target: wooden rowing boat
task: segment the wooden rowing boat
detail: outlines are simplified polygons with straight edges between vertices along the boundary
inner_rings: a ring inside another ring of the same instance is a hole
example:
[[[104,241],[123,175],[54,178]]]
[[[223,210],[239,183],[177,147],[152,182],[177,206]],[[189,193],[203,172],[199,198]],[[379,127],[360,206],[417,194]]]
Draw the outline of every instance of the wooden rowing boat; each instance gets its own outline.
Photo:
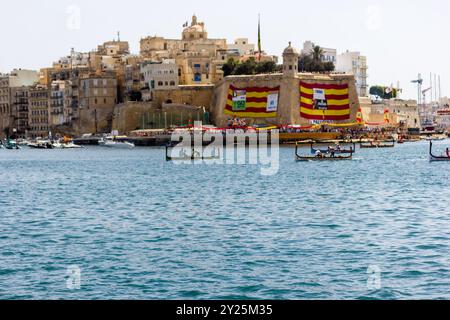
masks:
[[[431,162],[446,161],[450,161],[450,155],[448,147],[447,149],[447,155],[445,156],[437,156],[433,154],[433,143],[434,142],[430,141],[430,148],[429,152],[430,156],[430,160]]]
[[[319,151],[324,154],[331,154],[334,150],[334,154],[352,154],[356,152],[356,144],[353,144],[353,147],[350,147],[350,149],[348,149],[335,150],[329,149],[315,149],[313,143],[311,143],[311,154],[315,154]]]
[[[192,148],[192,151],[190,155],[185,153],[180,156],[176,157],[169,155],[169,150],[174,148],[175,147],[168,145],[170,146],[166,146],[166,161],[185,161],[206,160],[216,160],[221,158],[220,153],[220,149],[216,155],[216,150],[214,150],[215,155],[211,156],[205,156],[201,153],[195,150],[195,148]]]
[[[353,157],[353,152],[351,153],[347,156],[338,156],[330,154],[322,154],[319,156],[305,156],[299,155],[298,151],[299,147],[299,145],[297,142],[295,151],[296,161],[300,162],[313,161],[334,161],[351,160]]]
[[[375,142],[363,143],[361,140],[360,144],[360,148],[362,149],[366,149],[375,148],[373,149],[380,148],[394,148],[395,146],[395,140],[391,140],[393,141],[383,141]]]

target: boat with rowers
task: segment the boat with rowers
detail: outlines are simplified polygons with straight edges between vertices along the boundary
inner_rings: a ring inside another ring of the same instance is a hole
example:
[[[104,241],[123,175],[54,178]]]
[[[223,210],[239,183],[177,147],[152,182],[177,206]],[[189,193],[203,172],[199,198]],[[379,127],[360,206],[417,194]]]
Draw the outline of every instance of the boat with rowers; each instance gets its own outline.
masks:
[[[396,143],[395,142],[394,138],[393,140],[387,141],[376,141],[364,142],[361,139],[360,143],[360,147],[361,149],[380,148],[394,148]]]
[[[348,149],[343,149],[340,144],[337,141],[334,146],[329,146],[328,149],[320,149],[314,148],[314,142],[311,142],[311,154],[312,154],[316,155],[319,150],[322,154],[332,154],[330,153],[339,154],[352,154],[356,152],[356,145],[357,144],[353,143],[353,146]]]
[[[433,143],[434,142],[430,141],[430,147],[429,151],[430,159],[431,162],[444,161],[450,161],[450,149],[446,147],[446,151],[444,155],[438,156],[434,155],[433,152]]]
[[[347,156],[338,156],[333,152],[327,153],[323,153],[319,150],[317,150],[314,156],[304,156],[299,154],[299,148],[300,144],[296,142],[296,147],[295,151],[296,161],[300,162],[315,161],[337,161],[348,160],[352,160],[353,156],[353,152],[348,154]]]
[[[221,158],[220,149],[213,148],[214,154],[210,155],[205,155],[204,150],[200,151],[195,148],[177,147],[177,145],[171,144],[167,144],[166,147],[166,161],[184,161],[207,160],[217,160]],[[178,155],[173,156],[173,149],[179,149]],[[187,151],[190,150],[190,153]]]

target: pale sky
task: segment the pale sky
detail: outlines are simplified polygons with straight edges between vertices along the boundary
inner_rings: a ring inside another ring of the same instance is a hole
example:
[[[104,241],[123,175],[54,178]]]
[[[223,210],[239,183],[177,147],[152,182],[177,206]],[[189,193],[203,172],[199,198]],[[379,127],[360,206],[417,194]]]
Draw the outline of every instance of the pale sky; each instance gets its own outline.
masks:
[[[171,38],[180,38],[183,24],[195,13],[200,21],[204,21],[210,38],[226,38],[230,42],[239,37],[248,37],[253,43],[257,42],[257,14],[261,13],[263,50],[279,56],[290,40],[300,50],[304,41],[311,40],[324,47],[337,48],[339,53],[347,50],[358,51],[367,56],[369,68],[369,84],[396,85],[398,80],[404,89],[404,98],[417,98],[416,89],[410,82],[421,72],[426,80],[425,87],[429,86],[430,71],[441,75],[442,95],[450,95],[450,42],[447,37],[450,27],[450,2],[445,0],[370,0],[308,0],[263,0],[228,2],[209,0],[186,1],[182,0],[158,1],[129,0],[125,1],[107,0],[16,0],[3,2],[0,14],[0,72],[8,72],[14,68],[37,69],[48,66],[60,57],[69,54],[71,46],[78,51],[90,51],[102,42],[116,38],[117,31],[121,31],[121,39],[129,41],[134,54],[139,52],[139,39],[147,35],[156,35]]]

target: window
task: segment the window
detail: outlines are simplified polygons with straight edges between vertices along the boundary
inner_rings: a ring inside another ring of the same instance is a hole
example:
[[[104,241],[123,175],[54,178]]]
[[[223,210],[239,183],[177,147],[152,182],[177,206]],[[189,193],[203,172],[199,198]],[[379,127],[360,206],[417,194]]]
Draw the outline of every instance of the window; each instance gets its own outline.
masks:
[[[171,81],[170,84],[171,86],[175,86],[175,84],[176,86],[175,81]]]
[[[158,86],[163,86],[163,82],[161,81],[159,81],[158,84]]]
[[[96,105],[98,103],[97,98],[96,98],[94,102]]]

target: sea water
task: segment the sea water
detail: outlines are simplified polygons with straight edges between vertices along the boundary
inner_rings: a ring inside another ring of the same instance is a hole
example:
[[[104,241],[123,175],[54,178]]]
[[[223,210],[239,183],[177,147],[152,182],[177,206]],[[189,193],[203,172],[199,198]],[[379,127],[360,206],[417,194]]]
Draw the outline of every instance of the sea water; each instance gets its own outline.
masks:
[[[94,147],[77,150],[0,150],[0,299],[450,299],[450,163],[430,163],[428,159],[428,143],[401,144],[394,149],[377,149],[359,150],[352,161],[296,163],[293,148],[281,147],[279,173],[265,177],[255,165],[180,165],[165,161],[165,149],[137,148],[133,150],[111,150]],[[443,151],[449,141],[435,145]]]

